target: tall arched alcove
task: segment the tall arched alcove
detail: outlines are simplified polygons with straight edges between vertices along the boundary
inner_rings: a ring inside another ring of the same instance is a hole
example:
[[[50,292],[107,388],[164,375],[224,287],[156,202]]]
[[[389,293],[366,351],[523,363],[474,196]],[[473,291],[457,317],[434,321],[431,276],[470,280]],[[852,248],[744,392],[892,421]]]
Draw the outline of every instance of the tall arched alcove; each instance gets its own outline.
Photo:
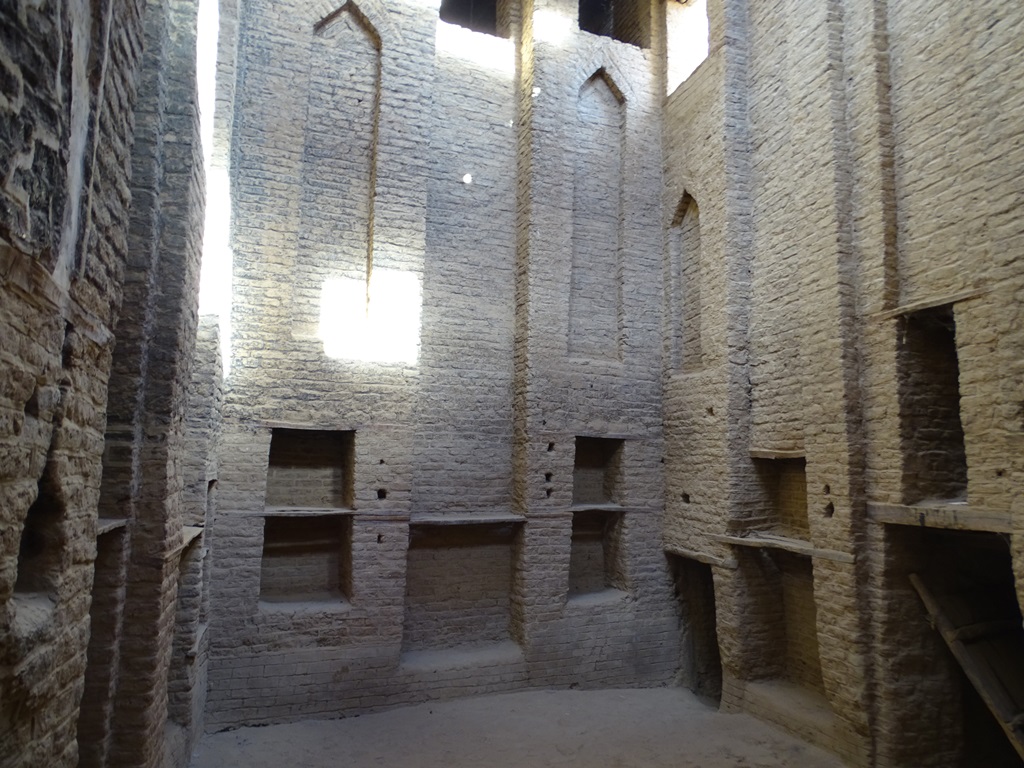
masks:
[[[571,356],[588,358],[616,360],[620,359],[621,298],[621,240],[622,218],[623,152],[625,135],[626,107],[621,91],[601,68],[583,84],[578,94],[575,126],[572,261],[570,283],[568,352]]]
[[[669,277],[670,296],[669,301],[671,364],[674,371],[691,371],[702,368],[701,316],[701,240],[699,207],[690,193],[683,193],[669,229],[668,242]]]
[[[348,2],[316,24],[312,32],[302,164],[302,200],[295,267],[294,316],[298,334],[315,334],[320,318],[323,284],[334,279],[367,282],[372,265],[374,208],[381,83],[381,47],[379,35],[354,3]]]

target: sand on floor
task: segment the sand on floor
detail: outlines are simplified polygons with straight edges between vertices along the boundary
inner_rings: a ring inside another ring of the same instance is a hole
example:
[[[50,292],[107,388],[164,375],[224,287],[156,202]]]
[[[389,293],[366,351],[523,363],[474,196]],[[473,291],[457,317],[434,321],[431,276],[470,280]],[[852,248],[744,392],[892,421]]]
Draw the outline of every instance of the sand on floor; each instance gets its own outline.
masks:
[[[279,768],[289,766],[308,768],[346,767],[421,768],[584,768],[841,768],[842,760],[746,715],[719,713],[682,688],[587,690],[535,690],[420,704],[363,716],[332,720],[313,720],[263,727],[249,727],[203,736],[195,751],[191,768]]]

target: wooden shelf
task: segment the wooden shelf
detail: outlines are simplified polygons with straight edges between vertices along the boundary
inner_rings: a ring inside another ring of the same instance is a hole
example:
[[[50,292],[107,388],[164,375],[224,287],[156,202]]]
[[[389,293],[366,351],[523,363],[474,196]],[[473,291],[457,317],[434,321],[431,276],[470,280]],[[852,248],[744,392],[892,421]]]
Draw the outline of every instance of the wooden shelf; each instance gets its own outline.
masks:
[[[489,514],[469,513],[452,514],[448,513],[438,513],[436,514],[414,514],[409,521],[410,525],[439,526],[478,525],[512,524],[525,522],[525,517],[508,513]]]
[[[664,551],[669,554],[703,563],[714,567],[723,568],[730,570],[737,570],[738,564],[734,557],[724,558],[713,555],[673,545],[665,546]]]
[[[103,535],[127,526],[127,519],[123,518],[106,518],[100,517],[97,521],[97,536]]]
[[[293,516],[297,517],[310,516],[339,515],[339,516],[356,514],[354,509],[345,507],[302,507],[280,506],[267,506],[262,510],[253,511],[243,510],[230,512],[228,513],[243,516],[265,517],[272,516]]]
[[[777,449],[752,447],[749,451],[750,458],[756,459],[783,460],[806,459],[806,451],[803,449]]]
[[[868,315],[871,319],[882,321],[919,311],[957,303],[978,298],[986,294],[989,289],[982,287],[975,287],[958,292],[906,304],[892,309],[879,311]]]
[[[570,508],[570,512],[602,511],[621,512],[625,512],[626,508],[621,505],[612,503],[573,503]]]
[[[869,519],[880,523],[955,530],[969,530],[1002,533],[1013,533],[1012,515],[1009,511],[984,509],[970,506],[966,502],[950,501],[948,502],[928,502],[911,505],[889,504],[873,502],[868,502],[867,511]]]
[[[714,535],[710,538],[716,541],[734,546],[775,549],[786,551],[801,555],[844,563],[855,563],[854,555],[838,551],[819,548],[806,541],[764,532],[753,532],[742,536],[722,535]]]

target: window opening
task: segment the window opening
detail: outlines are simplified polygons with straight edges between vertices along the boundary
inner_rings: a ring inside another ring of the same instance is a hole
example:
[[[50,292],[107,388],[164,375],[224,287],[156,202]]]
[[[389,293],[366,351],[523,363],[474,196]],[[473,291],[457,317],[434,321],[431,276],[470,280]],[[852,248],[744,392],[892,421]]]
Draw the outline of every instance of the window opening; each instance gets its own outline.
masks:
[[[442,21],[464,27],[479,32],[491,35],[498,35],[498,15],[497,0],[442,0],[439,16]]]

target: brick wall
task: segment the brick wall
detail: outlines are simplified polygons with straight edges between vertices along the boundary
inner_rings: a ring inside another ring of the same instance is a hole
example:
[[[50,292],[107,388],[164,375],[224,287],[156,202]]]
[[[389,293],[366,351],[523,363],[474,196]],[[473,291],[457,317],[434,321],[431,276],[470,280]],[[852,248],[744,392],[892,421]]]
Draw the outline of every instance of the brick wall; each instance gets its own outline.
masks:
[[[670,584],[657,542],[660,507],[659,320],[647,310],[660,294],[657,221],[648,203],[659,181],[631,170],[659,165],[657,95],[649,51],[609,38],[577,32],[565,48],[533,39],[531,8],[499,7],[497,37],[438,20],[437,9],[410,2],[307,6],[254,2],[241,9],[232,156],[235,261],[232,352],[214,534],[210,724],[225,725],[360,711],[425,698],[535,685],[635,684],[670,680],[678,658]],[[258,594],[267,527],[263,519],[281,502],[271,436],[290,429],[353,431],[351,593],[348,602],[265,603]],[[575,435],[614,440],[619,452],[609,471],[597,467],[600,497],[619,506],[616,524],[602,542],[601,591],[585,601],[569,600]],[[348,300],[362,318],[324,334],[294,318],[336,302],[318,289],[325,280],[352,279]],[[388,307],[387,279],[413,281],[418,291],[376,326],[375,306]],[[384,347],[412,328],[415,356],[388,360]],[[514,531],[498,543],[462,541],[490,524]],[[278,670],[275,653],[322,648],[323,664],[299,653],[286,671]],[[569,144],[565,137],[584,122],[594,140]],[[352,34],[353,45],[324,45],[321,34]],[[316,104],[312,122],[281,119]],[[362,332],[372,343],[354,351],[349,341]],[[624,590],[604,596],[606,580]],[[575,18],[575,2],[556,9]],[[523,110],[535,99],[536,122]]]
[[[75,737],[89,641],[89,610],[96,545],[96,515],[107,385],[126,248],[129,164],[136,76],[141,42],[141,6],[134,2],[113,2],[99,7],[81,3],[8,3],[0,13],[0,56],[4,73],[0,109],[5,153],[0,205],[0,353],[4,382],[0,402],[0,508],[0,664],[8,671],[0,675],[0,763],[74,765],[79,755]]]
[[[754,535],[773,513],[780,533],[808,541],[813,579],[782,579],[817,617],[788,616],[781,624],[810,656],[815,638],[826,700],[816,737],[859,765],[954,764],[949,749],[976,749],[947,732],[928,755],[922,741],[900,745],[893,734],[920,707],[900,682],[909,673],[894,671],[903,663],[918,664],[921,689],[931,687],[936,650],[918,638],[912,651],[894,617],[917,607],[897,563],[913,554],[887,542],[900,536],[875,519],[883,507],[906,523],[1003,530],[1019,512],[1005,493],[1021,431],[1007,404],[1007,371],[1016,368],[1003,351],[1021,346],[1019,313],[1012,298],[1023,277],[996,254],[1021,238],[1022,229],[1000,218],[1001,202],[1019,196],[1019,184],[1003,171],[1015,165],[1015,144],[1002,132],[1018,122],[1015,98],[981,82],[1001,70],[1023,19],[1017,8],[1004,4],[936,11],[916,2],[830,3],[811,9],[793,2],[710,2],[711,55],[666,103],[665,279],[677,280],[675,217],[686,194],[700,206],[702,351],[707,370],[665,375],[666,544],[714,564],[726,707],[748,708],[802,732],[799,715],[767,715],[770,702],[754,694],[764,649],[783,647],[770,618],[756,613],[769,578],[752,546],[723,541]],[[674,354],[686,315],[672,290],[666,292],[665,349]],[[804,461],[804,487],[787,475],[765,483],[765,467]],[[956,523],[922,508],[955,499]],[[926,318],[941,315],[939,337],[925,330]],[[780,504],[779,489],[789,485],[794,504]]]
[[[510,638],[510,605],[514,532],[511,527],[469,526],[439,526],[435,528],[417,527],[411,532],[406,570],[406,598],[402,645],[405,650],[443,649],[463,645],[499,642]]]

